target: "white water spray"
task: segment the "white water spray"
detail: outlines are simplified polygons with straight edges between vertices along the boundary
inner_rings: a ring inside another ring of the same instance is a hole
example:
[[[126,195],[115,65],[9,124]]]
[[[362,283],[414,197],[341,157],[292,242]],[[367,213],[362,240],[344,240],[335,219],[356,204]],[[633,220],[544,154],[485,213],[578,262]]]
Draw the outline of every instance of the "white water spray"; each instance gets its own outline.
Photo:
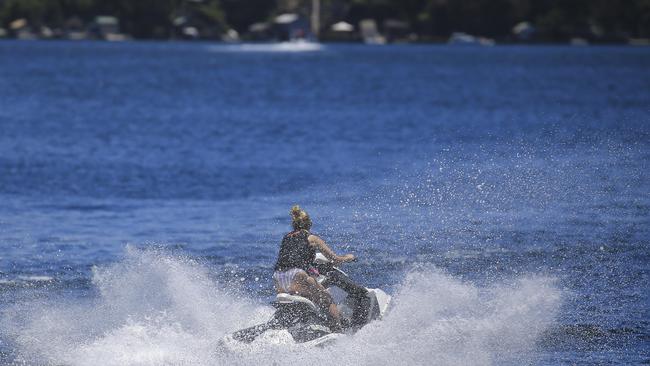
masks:
[[[157,252],[128,249],[124,261],[94,271],[93,281],[99,292],[97,299],[81,302],[77,299],[35,301],[19,304],[3,312],[0,325],[5,339],[14,339],[19,361],[28,364],[108,365],[240,365],[280,363],[335,363],[341,365],[390,365],[394,364],[481,365],[532,362],[530,354],[542,332],[552,324],[560,303],[560,293],[549,279],[536,277],[520,279],[510,284],[482,288],[456,279],[434,268],[419,268],[408,274],[394,296],[393,307],[384,320],[371,323],[354,335],[346,337],[334,345],[321,349],[304,349],[285,337],[268,337],[238,350],[220,346],[220,338],[235,330],[267,320],[273,310],[268,306],[261,306],[224,288],[211,279],[206,270],[194,261]]]

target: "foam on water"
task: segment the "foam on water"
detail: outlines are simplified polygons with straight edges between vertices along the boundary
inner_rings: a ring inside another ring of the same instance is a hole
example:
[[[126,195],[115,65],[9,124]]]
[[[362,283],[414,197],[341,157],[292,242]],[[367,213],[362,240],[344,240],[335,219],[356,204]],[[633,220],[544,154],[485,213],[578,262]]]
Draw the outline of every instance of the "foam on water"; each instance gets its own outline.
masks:
[[[49,282],[53,280],[53,278],[49,276],[39,275],[33,275],[29,276],[25,275],[20,275],[22,276],[18,276],[18,279],[28,282]]]
[[[219,339],[235,330],[266,320],[273,311],[269,306],[259,305],[211,279],[207,270],[193,260],[153,251],[142,251],[129,248],[123,261],[107,267],[94,269],[93,281],[99,296],[85,302],[68,298],[25,302],[3,311],[0,327],[4,339],[12,339],[18,354],[15,362],[29,364],[113,365],[166,365],[268,364],[275,361],[293,364],[308,362],[325,363],[338,358],[341,365],[436,364],[443,365],[516,363],[533,361],[530,356],[540,335],[551,325],[560,305],[561,294],[549,278],[531,277],[518,279],[509,284],[481,287],[459,280],[431,267],[412,269],[394,295],[393,307],[384,320],[372,323],[352,336],[346,336],[334,345],[323,349],[303,349],[283,333],[270,334],[246,347],[235,348],[222,346]]]

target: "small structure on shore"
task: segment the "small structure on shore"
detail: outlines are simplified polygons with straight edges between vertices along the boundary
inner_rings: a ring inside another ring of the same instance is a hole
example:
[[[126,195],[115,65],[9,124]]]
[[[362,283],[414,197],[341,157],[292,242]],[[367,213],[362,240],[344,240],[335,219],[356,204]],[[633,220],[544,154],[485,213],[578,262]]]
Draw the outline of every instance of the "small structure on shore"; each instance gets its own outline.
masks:
[[[359,39],[358,35],[355,31],[355,27],[351,24],[344,21],[340,21],[331,25],[324,35],[329,41],[342,41],[347,42],[358,41]]]
[[[36,39],[37,37],[32,30],[26,18],[20,18],[14,20],[9,23],[9,28],[11,33],[15,38],[23,40],[29,40]]]
[[[359,26],[364,43],[369,44],[377,45],[381,45],[386,43],[385,37],[380,34],[377,27],[376,21],[373,19],[364,19],[360,21]]]
[[[88,39],[88,34],[85,27],[83,22],[78,16],[73,16],[66,20],[64,24],[65,30],[64,35],[66,39],[71,40],[83,40]]]
[[[96,38],[111,41],[121,41],[127,39],[125,35],[120,33],[119,19],[112,16],[101,15],[96,17],[89,27],[90,31]]]
[[[248,27],[248,38],[257,41],[280,41],[284,42],[289,41],[312,40],[315,38],[311,30],[310,22],[307,18],[294,13],[284,13],[275,17],[271,23],[263,22],[254,23]]]
[[[192,26],[186,16],[179,16],[174,18],[172,22],[176,30],[176,33],[184,39],[197,39],[200,37],[200,33],[198,29],[193,25]]]
[[[468,45],[493,46],[495,43],[494,39],[483,37],[479,37],[475,36],[462,32],[453,32],[449,38],[448,44],[453,45]]]
[[[274,28],[275,38],[281,41],[286,41],[310,39],[313,38],[310,28],[311,28],[309,20],[294,13],[287,13],[276,16],[274,20]]]
[[[529,41],[533,39],[536,33],[536,29],[530,22],[524,21],[515,25],[512,29],[512,33],[518,41]]]
[[[347,33],[352,32],[354,31],[354,27],[352,24],[342,21],[341,21],[332,25],[330,28],[333,32],[340,32]]]
[[[176,16],[172,21],[173,29],[170,36],[175,39],[196,40],[201,39],[224,40],[224,36],[228,30],[224,24],[213,17],[208,16],[194,7],[185,8],[182,13]]]
[[[396,42],[406,42],[410,40],[411,36],[410,28],[409,23],[395,19],[386,19],[383,23],[383,30],[387,41],[391,43]]]
[[[267,40],[272,38],[272,32],[270,24],[263,22],[252,23],[248,28],[248,36],[251,40],[258,41]]]

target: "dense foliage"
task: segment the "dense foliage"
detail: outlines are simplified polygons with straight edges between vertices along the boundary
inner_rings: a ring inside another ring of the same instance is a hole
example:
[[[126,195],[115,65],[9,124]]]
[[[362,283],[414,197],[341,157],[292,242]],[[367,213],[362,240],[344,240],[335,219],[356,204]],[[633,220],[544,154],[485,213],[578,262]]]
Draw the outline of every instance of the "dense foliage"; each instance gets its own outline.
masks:
[[[409,22],[417,33],[424,35],[445,36],[454,31],[459,31],[499,38],[507,37],[511,32],[512,27],[522,21],[531,22],[539,31],[541,40],[563,40],[573,37],[599,36],[604,39],[622,39],[630,37],[650,37],[650,0],[352,0],[351,15],[355,18],[368,17],[383,18],[396,16]]]
[[[528,21],[538,29],[536,39],[540,41],[563,41],[573,37],[582,37],[598,41],[623,41],[629,38],[650,37],[650,0],[321,0],[323,28],[341,19],[354,24],[365,18],[376,19],[380,27],[386,19],[400,20],[408,24],[409,30],[424,39],[443,39],[456,30],[505,40],[510,39],[512,27],[519,22]],[[98,15],[113,15],[119,19],[121,31],[137,38],[169,38],[174,32],[175,18],[189,16],[222,31],[233,28],[243,34],[251,24],[268,20],[273,15],[285,11],[295,11],[308,13],[311,0],[0,0],[0,25],[7,28],[12,20],[23,18],[33,27],[47,26],[54,29],[65,29],[73,18],[86,24]]]

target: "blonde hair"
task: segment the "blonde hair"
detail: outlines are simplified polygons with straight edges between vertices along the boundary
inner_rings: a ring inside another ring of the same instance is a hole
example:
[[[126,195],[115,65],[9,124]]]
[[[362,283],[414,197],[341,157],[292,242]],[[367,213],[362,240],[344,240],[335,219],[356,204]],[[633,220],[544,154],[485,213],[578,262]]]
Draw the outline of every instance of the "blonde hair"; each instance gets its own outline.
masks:
[[[294,205],[291,209],[290,213],[292,218],[292,226],[294,230],[308,230],[312,227],[312,222],[307,212],[301,209],[299,205]]]

